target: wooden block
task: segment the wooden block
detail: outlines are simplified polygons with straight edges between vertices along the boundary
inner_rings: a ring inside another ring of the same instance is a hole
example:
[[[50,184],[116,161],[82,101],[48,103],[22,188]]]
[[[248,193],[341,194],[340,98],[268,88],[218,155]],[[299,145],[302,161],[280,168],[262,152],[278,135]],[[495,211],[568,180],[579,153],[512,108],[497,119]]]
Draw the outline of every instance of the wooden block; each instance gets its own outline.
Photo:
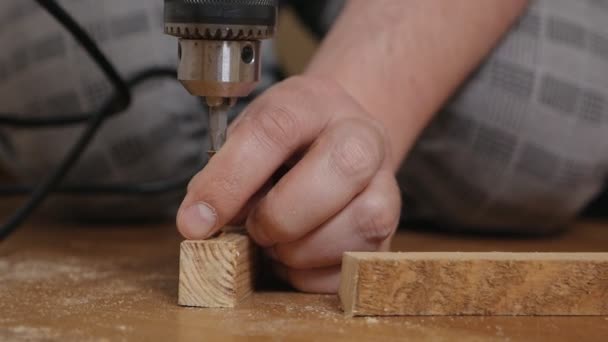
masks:
[[[608,315],[608,253],[344,253],[341,283],[339,293],[344,311],[349,316],[432,315]]]
[[[220,236],[211,240],[201,241],[184,241],[181,245],[178,305],[211,308],[225,308],[234,307],[252,293],[255,281],[256,253],[256,247],[247,235],[239,233],[224,233]]]

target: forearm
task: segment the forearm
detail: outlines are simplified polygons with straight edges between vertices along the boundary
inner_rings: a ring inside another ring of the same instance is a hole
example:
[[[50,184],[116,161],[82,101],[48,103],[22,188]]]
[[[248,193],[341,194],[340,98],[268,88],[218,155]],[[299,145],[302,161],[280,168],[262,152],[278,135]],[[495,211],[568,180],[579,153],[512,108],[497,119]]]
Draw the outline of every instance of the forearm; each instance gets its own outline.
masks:
[[[394,168],[398,167],[426,125],[443,104],[495,45],[526,7],[527,0],[470,0],[456,1],[434,0],[349,0],[346,8],[306,72],[308,74],[331,78],[339,83],[371,114],[385,124],[391,144],[391,163]]]

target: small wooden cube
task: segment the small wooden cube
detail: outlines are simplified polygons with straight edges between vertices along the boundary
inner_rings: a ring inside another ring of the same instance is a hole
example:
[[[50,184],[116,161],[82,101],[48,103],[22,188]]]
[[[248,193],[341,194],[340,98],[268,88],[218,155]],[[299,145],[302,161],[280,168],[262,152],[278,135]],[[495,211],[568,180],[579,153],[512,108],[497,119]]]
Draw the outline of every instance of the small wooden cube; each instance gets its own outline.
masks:
[[[243,233],[223,233],[218,238],[202,241],[185,241],[181,244],[178,304],[184,306],[214,308],[233,308],[253,292],[255,280],[256,254],[256,247],[248,236]]]

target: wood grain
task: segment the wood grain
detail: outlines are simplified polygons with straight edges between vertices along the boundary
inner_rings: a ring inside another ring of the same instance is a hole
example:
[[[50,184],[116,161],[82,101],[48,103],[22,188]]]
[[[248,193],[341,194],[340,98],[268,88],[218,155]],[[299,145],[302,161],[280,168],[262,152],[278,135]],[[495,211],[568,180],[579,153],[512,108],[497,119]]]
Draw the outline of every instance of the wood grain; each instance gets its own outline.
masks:
[[[213,308],[234,307],[253,292],[255,280],[256,255],[255,246],[247,235],[239,233],[225,233],[214,239],[203,241],[186,241],[181,244],[179,287],[178,299],[179,305],[188,306]]]
[[[608,315],[608,253],[483,253],[431,252],[427,253],[346,253],[343,262],[340,296],[343,309],[348,316],[437,315]]]
[[[379,341],[533,341],[537,342],[608,341],[608,317],[482,317],[474,316],[452,317],[380,317],[352,319],[343,316],[337,296],[313,295],[283,290],[257,291],[234,309],[191,309],[177,305],[180,243],[183,239],[176,230],[173,221],[137,225],[113,223],[109,225],[51,221],[37,214],[0,246],[0,341],[44,340],[75,341],[99,340],[120,341],[228,341],[232,342],[279,341]],[[482,237],[401,230],[395,236],[392,247],[395,251],[482,251],[608,252],[608,222],[580,222],[564,233],[548,238],[528,238],[506,239],[499,236]],[[0,217],[7,217],[21,201],[13,200],[0,203]]]

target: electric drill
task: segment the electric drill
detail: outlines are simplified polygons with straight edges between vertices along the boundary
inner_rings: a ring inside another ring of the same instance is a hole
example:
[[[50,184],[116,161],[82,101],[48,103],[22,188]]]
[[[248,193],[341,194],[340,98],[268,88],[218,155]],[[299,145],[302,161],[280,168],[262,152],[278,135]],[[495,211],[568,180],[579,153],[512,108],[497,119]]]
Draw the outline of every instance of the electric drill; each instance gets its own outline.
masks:
[[[218,151],[225,142],[229,111],[239,98],[248,96],[255,88],[261,77],[261,41],[273,37],[276,29],[278,13],[278,0],[165,0],[165,33],[179,38],[179,56],[178,79],[192,95],[204,97],[209,108],[209,128],[211,139],[211,155]]]

